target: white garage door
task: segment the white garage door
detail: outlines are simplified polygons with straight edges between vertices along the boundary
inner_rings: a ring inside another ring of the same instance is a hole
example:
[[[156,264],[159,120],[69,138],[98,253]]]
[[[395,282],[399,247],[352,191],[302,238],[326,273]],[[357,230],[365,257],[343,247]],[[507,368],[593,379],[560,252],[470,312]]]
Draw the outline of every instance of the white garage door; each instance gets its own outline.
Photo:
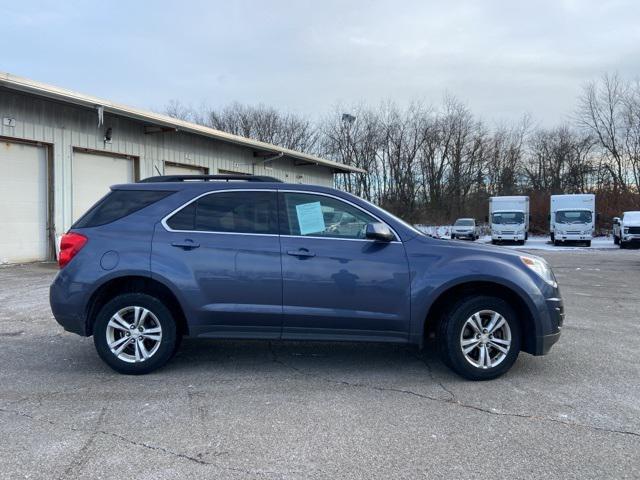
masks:
[[[183,165],[179,165],[166,163],[164,165],[164,175],[202,175],[206,174],[206,168],[202,167]]]
[[[72,169],[72,213],[74,222],[78,219],[99,199],[109,192],[110,186],[116,184],[129,183],[134,181],[134,161],[131,159],[78,151],[74,151]]]
[[[0,224],[0,263],[16,263],[41,260],[46,260],[48,252],[47,231],[47,165],[45,148],[24,144],[10,143],[3,141],[0,145],[0,206],[2,213]]]

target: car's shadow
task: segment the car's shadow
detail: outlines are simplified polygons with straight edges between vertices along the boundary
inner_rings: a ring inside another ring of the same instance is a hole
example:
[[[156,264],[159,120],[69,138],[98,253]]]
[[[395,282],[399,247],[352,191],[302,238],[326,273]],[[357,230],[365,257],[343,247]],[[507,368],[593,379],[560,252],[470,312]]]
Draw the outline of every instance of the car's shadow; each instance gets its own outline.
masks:
[[[368,372],[396,371],[400,368],[429,370],[433,373],[443,373],[447,375],[453,375],[440,361],[437,354],[431,349],[420,350],[416,347],[396,344],[337,342],[245,341],[194,339],[187,338],[166,368],[173,370],[187,370],[207,365],[217,369],[259,368],[263,365],[275,364],[302,374],[318,371],[350,372],[356,370],[364,374]]]

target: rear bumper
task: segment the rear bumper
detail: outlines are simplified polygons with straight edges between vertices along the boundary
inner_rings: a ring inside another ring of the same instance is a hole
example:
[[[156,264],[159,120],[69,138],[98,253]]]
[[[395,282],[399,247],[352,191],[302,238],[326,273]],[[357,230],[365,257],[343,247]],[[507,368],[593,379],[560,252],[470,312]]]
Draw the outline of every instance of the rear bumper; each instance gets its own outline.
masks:
[[[77,312],[85,312],[81,304],[77,295],[70,295],[68,288],[64,286],[65,280],[61,275],[58,275],[50,287],[49,294],[50,306],[55,320],[67,331],[83,336],[87,336],[87,327],[85,317]]]

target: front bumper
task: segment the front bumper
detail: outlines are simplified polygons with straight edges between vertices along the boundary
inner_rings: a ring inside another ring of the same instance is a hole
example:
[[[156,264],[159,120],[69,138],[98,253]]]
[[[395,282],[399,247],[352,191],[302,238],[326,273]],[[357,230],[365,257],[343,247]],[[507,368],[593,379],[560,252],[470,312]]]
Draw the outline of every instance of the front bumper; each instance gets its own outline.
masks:
[[[503,241],[524,241],[525,239],[525,234],[492,234],[492,240]]]
[[[570,241],[592,241],[592,234],[556,234],[554,238],[557,241],[563,241],[561,242]]]
[[[559,340],[561,334],[560,330],[556,333],[544,336],[538,338],[538,350],[535,355],[547,355],[553,345]]]
[[[558,341],[560,337],[565,315],[563,300],[559,296],[546,299],[546,307],[549,320],[549,326],[552,332],[537,337],[534,355],[546,355],[554,344]]]
[[[475,237],[475,233],[473,232],[459,232],[453,231],[452,234],[453,235],[457,238],[465,238],[474,239]]]
[[[638,234],[623,234],[622,237],[622,241],[627,242],[631,242],[633,243],[640,242],[640,235]]]

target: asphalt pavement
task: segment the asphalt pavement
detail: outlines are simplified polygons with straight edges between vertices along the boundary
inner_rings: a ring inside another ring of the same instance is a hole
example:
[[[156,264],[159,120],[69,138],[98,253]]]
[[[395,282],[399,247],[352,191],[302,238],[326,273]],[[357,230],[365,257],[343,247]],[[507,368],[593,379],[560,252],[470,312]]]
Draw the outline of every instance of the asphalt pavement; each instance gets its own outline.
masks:
[[[142,377],[118,376],[97,358],[92,340],[64,332],[55,322],[48,307],[48,287],[56,271],[53,265],[37,264],[0,268],[0,478],[57,478],[62,479],[135,478],[171,479],[182,478],[367,478],[640,478],[640,250],[573,249],[564,251],[535,251],[553,265],[565,299],[567,316],[560,341],[545,358],[522,354],[510,372],[498,380],[480,383],[467,382],[447,370],[433,353],[396,345],[258,342],[233,342],[187,339],[174,359],[161,371]]]

